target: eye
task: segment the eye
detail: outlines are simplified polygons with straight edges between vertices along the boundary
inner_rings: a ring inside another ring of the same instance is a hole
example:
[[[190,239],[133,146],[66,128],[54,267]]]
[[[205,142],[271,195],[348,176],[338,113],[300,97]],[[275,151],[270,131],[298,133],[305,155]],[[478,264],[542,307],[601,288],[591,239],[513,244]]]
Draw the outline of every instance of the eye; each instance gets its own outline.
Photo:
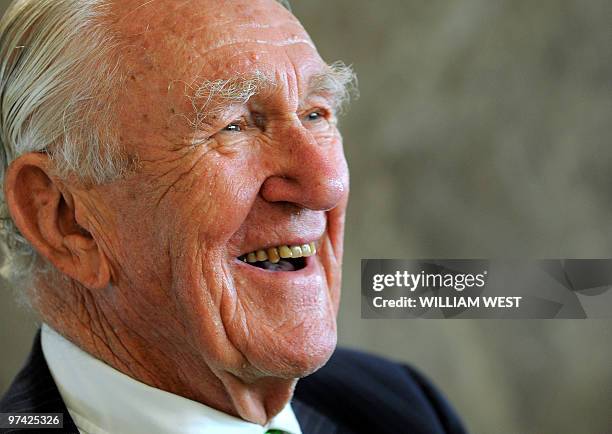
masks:
[[[311,121],[315,121],[319,120],[324,117],[324,114],[320,111],[313,111],[306,115],[306,120]]]
[[[242,131],[242,129],[239,121],[236,121],[231,123],[224,128],[224,131],[234,132],[238,132]]]

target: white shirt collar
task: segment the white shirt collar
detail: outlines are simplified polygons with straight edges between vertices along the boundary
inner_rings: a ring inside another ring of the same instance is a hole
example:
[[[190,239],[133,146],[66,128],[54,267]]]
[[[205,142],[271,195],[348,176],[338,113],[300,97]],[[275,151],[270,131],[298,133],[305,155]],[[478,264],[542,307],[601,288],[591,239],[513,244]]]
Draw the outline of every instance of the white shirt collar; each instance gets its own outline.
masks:
[[[42,345],[44,356],[57,386],[72,418],[82,434],[120,434],[124,433],[137,434],[213,434],[217,433],[258,434],[264,433],[269,429],[277,429],[292,434],[302,434],[294,413],[289,404],[265,427],[242,420],[186,398],[151,387],[120,372],[85,352],[60,335],[44,323],[42,329]]]

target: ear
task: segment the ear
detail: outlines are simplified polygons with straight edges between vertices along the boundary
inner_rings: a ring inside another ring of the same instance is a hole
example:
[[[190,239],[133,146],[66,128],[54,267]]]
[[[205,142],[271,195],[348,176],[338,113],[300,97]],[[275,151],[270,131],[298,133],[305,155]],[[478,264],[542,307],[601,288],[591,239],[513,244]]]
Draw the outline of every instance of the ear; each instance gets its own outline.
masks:
[[[50,174],[50,161],[48,155],[41,153],[28,153],[13,161],[7,170],[5,177],[5,198],[12,217],[18,229],[34,248],[60,271],[89,288],[94,289],[102,289],[110,283],[110,269],[107,259],[90,233],[81,225],[76,216],[74,200],[66,185],[61,183]]]

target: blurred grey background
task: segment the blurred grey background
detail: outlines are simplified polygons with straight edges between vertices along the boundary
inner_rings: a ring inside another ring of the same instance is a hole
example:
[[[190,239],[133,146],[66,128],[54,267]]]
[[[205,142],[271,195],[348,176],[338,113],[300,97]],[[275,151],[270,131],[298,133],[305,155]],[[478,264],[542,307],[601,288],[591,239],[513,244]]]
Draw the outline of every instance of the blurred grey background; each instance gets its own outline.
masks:
[[[345,280],[339,332],[341,344],[357,347],[416,365],[444,390],[474,433],[612,433],[612,320],[501,321],[485,320],[360,320],[360,258],[469,258],[482,257],[583,258],[612,257],[612,4],[607,0],[377,0],[293,0],[294,11],[310,32],[326,61],[341,59],[354,66],[359,75],[361,95],[342,122],[352,179],[352,194],[346,237]],[[26,356],[37,324],[35,318],[16,305],[9,289],[0,290],[0,392],[4,391]],[[0,0],[1,9],[9,2]]]

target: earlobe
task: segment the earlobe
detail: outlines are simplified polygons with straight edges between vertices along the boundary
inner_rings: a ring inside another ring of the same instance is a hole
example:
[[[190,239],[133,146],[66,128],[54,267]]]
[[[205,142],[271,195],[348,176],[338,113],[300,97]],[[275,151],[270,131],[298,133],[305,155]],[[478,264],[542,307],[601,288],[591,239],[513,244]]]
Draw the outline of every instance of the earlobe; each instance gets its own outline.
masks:
[[[90,233],[77,223],[75,216],[74,202],[69,192],[62,192],[56,180],[50,174],[50,161],[46,154],[30,153],[22,156],[11,163],[5,175],[5,196],[10,213],[17,227],[21,233],[39,253],[55,266],[58,270],[91,289],[102,289],[110,283],[110,269],[106,258]]]

